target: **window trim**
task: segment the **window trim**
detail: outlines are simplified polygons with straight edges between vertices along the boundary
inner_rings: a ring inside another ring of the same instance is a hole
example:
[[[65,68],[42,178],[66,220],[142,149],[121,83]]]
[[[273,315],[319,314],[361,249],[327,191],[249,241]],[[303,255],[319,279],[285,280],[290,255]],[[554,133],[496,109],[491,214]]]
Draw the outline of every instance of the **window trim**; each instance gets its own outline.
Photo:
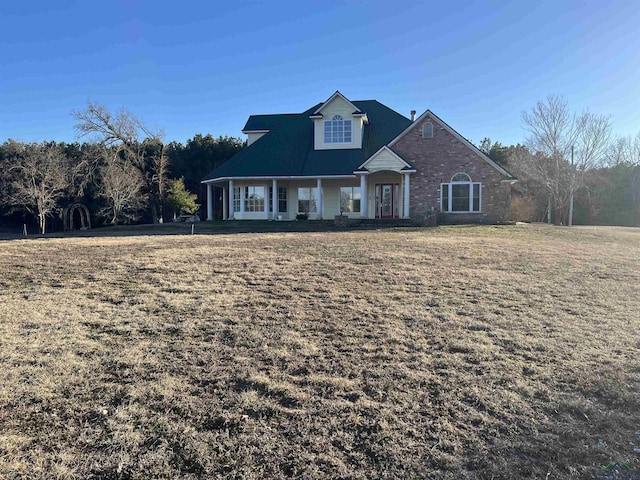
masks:
[[[440,208],[443,213],[452,214],[457,214],[482,213],[482,200],[483,188],[481,182],[473,182],[470,176],[464,172],[459,172],[452,176],[450,182],[444,182],[440,184]],[[453,202],[453,186],[468,186],[469,190],[468,191],[469,199],[468,210],[452,210]],[[476,191],[478,194],[478,209],[474,211],[475,195]],[[453,180],[458,177],[464,175],[470,180],[466,181]],[[443,204],[445,197],[444,193],[445,187],[447,190],[447,204],[445,209]]]
[[[338,198],[340,213],[355,214],[361,213],[362,203],[362,198],[359,186],[339,186],[339,198]],[[350,189],[351,191],[349,201],[351,203],[352,207],[351,211],[343,210],[342,193],[342,189]],[[358,200],[358,210],[353,209],[354,200]],[[358,197],[357,199],[354,199],[354,195],[357,193]]]
[[[241,186],[234,186],[233,199],[233,212],[236,213],[240,213],[241,211]]]
[[[268,193],[267,188],[263,185],[247,185],[243,187],[244,193],[244,212],[249,213],[264,212],[265,206],[265,202],[267,201]],[[262,189],[262,195],[261,199],[255,196],[256,194],[256,189]],[[250,191],[252,191],[254,198],[251,197]]]
[[[353,121],[343,119],[343,117],[339,115],[335,115],[332,119],[323,121],[323,140],[325,145],[352,144],[353,142]],[[346,140],[346,130],[349,130],[349,141]],[[334,138],[339,139],[334,141]]]
[[[421,134],[422,138],[425,139],[432,139],[434,136],[434,130],[433,123],[432,123],[428,121],[422,125]],[[426,127],[429,126],[429,132],[426,132]]]
[[[317,195],[317,187],[297,187],[297,214],[304,214],[302,213],[311,214],[318,214]],[[300,190],[309,190],[309,199],[302,200],[309,202],[310,207],[308,211],[300,210]],[[311,205],[313,205],[315,209],[311,210]]]
[[[278,213],[287,213],[288,211],[288,201],[289,197],[288,193],[288,189],[289,188],[285,187],[278,186]],[[281,193],[285,193],[282,196]],[[282,208],[284,205],[284,209]]]
[[[274,214],[287,213],[288,209],[288,191],[287,187],[277,186],[278,193],[277,206],[278,211]],[[273,187],[271,184],[269,187],[269,212],[273,214]]]
[[[464,172],[459,172],[452,176],[451,181],[451,183],[467,183],[472,182],[471,177],[467,174]],[[459,178],[463,176],[467,179],[462,180]]]
[[[268,190],[268,197],[269,213],[273,213],[273,189],[272,185],[269,185]]]

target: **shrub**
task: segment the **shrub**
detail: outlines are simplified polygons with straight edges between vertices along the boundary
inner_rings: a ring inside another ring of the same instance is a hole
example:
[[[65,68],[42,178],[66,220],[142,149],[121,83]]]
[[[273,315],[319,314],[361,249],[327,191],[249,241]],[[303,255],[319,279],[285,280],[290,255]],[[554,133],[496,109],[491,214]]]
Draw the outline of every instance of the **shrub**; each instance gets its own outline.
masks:
[[[532,199],[518,196],[514,196],[511,201],[510,210],[510,217],[512,221],[531,222],[533,219],[534,207]]]

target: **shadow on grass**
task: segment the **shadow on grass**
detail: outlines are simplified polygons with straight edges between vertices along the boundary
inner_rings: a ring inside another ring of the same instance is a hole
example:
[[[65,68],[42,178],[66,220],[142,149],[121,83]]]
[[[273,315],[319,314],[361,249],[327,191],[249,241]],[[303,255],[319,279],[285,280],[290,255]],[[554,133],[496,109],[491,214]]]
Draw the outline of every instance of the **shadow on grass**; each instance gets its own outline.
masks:
[[[377,220],[347,227],[337,227],[332,220],[293,221],[229,220],[225,221],[204,221],[196,223],[173,223],[109,226],[86,230],[79,230],[63,232],[54,232],[43,235],[36,234],[25,237],[34,239],[49,238],[75,238],[108,237],[147,236],[156,235],[187,235],[191,234],[202,235],[261,233],[316,232],[336,232],[354,230],[373,230],[399,228],[415,229],[419,227],[406,221],[390,220]],[[0,240],[13,240],[26,238],[18,232],[6,230],[0,232]]]

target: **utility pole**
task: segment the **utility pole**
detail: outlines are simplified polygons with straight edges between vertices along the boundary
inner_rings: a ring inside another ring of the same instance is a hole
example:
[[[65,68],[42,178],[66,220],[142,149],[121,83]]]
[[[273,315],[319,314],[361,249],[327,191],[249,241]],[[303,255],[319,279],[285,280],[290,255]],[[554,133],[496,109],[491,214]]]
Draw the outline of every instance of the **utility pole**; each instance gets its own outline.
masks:
[[[575,173],[574,162],[574,147],[572,144],[571,151],[571,159],[570,182],[569,213],[568,225],[570,228],[573,224],[573,214],[574,192],[574,177]]]

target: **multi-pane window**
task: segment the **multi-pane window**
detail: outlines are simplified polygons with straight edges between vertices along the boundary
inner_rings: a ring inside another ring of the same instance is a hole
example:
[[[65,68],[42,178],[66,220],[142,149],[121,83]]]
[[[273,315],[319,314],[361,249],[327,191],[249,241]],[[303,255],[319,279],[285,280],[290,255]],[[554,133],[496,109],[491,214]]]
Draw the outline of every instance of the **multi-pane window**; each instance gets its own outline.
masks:
[[[287,213],[287,187],[278,187],[278,213]],[[273,212],[273,187],[269,185],[268,189],[269,197],[268,202],[269,208],[269,212]]]
[[[236,212],[240,212],[241,200],[241,187],[234,187],[233,202],[233,211]]]
[[[340,187],[340,211],[346,213],[360,213],[361,209],[360,204],[361,204],[360,187]]]
[[[441,184],[441,210],[444,212],[481,212],[481,183],[477,182],[472,182],[470,177],[465,173],[458,173],[452,177],[451,182]]]
[[[278,211],[281,213],[286,213],[287,211],[288,202],[287,195],[287,188],[285,187],[278,187]]]
[[[298,213],[317,213],[317,209],[316,196],[317,189],[315,188],[298,188]]]
[[[265,193],[265,186],[245,186],[244,189],[245,193],[244,212],[257,212],[264,211]]]
[[[287,213],[287,187],[278,187],[278,213]],[[273,187],[269,186],[269,211],[273,213]]]
[[[352,143],[352,120],[344,120],[340,115],[336,115],[329,121],[324,121],[324,144],[333,143]]]
[[[269,212],[273,212],[273,188],[274,187],[270,186],[268,188],[268,204]]]

